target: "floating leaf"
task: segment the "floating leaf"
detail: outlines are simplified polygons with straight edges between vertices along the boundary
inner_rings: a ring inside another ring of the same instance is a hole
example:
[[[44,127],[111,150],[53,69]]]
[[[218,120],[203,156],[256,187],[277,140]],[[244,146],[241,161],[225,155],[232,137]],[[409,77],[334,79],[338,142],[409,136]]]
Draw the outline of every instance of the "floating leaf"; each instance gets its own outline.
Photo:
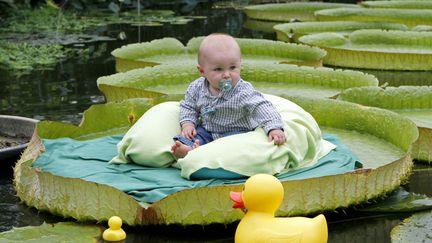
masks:
[[[98,226],[92,225],[87,225],[79,224],[71,222],[59,222],[61,223],[51,224],[44,223],[39,226],[30,226],[18,228],[13,228],[12,230],[0,233],[0,243],[13,242],[83,242],[90,242],[94,243],[97,242],[97,238],[101,236],[101,230]]]
[[[349,7],[358,8],[359,6],[355,4],[332,3],[316,2],[290,2],[292,3],[268,4],[252,5],[244,7],[243,11],[245,12],[248,17],[255,19],[274,21],[286,22],[292,19],[297,19],[303,21],[307,21],[316,20],[313,13],[318,10],[345,7]]]
[[[339,95],[338,99],[344,100],[364,105],[389,109],[402,115],[410,119],[415,122],[419,130],[419,138],[413,146],[412,151],[413,158],[422,161],[432,162],[432,86],[401,86],[399,87],[389,87],[385,88],[375,87],[366,87],[352,88],[345,90]]]
[[[302,22],[290,23],[278,24],[273,27],[276,32],[278,40],[287,41],[291,41],[297,42],[300,37],[304,35],[317,33],[328,32],[334,32],[342,34],[347,35],[356,30],[365,29],[373,29],[396,30],[408,30],[407,26],[402,24],[387,22],[358,21],[357,21],[321,21],[317,22]]]
[[[329,9],[319,10],[314,13],[318,21],[329,21],[344,20],[367,21],[382,21],[400,23],[404,24],[410,27],[418,25],[428,25],[432,24],[432,10],[428,9],[396,9],[374,8],[335,8],[333,9]]]
[[[112,54],[116,59],[116,70],[122,72],[141,67],[153,66],[163,64],[171,64],[188,63],[192,66],[196,66],[197,58],[196,54],[203,37],[197,37],[189,40],[185,47],[179,40],[172,38],[168,38],[158,39],[147,42],[130,44],[114,50]],[[260,39],[236,38],[242,52],[242,59],[243,63],[289,63],[301,65],[316,66],[321,66],[321,59],[325,56],[325,52],[319,48],[298,44],[293,44],[276,41]]]
[[[321,33],[303,36],[298,40],[302,43],[317,46],[326,50],[328,54],[324,59],[324,64],[335,66],[373,69],[394,70],[432,70],[432,47],[431,42],[432,36],[432,32],[401,31],[395,30],[358,30],[351,33],[348,37],[335,33]]]
[[[360,5],[370,8],[390,8],[411,9],[432,9],[432,2],[426,0],[422,0],[410,1],[411,0],[405,1],[400,1],[394,0],[392,1],[364,1],[360,2]]]
[[[339,136],[343,144],[349,147],[361,160],[365,168],[350,173],[300,180],[283,181],[286,195],[280,209],[277,214],[281,216],[309,214],[325,210],[332,210],[366,201],[392,190],[408,177],[412,163],[409,153],[410,146],[417,137],[417,130],[414,124],[401,116],[386,110],[361,106],[356,104],[328,99],[313,99],[301,97],[286,97],[301,106],[315,118],[324,133],[330,133]],[[27,204],[41,210],[80,220],[106,220],[114,213],[122,218],[124,223],[129,225],[174,224],[188,225],[193,224],[230,223],[240,219],[243,215],[240,211],[231,209],[232,204],[227,196],[230,191],[240,191],[242,185],[227,185],[204,188],[197,188],[180,191],[152,204],[139,203],[123,192],[109,186],[72,178],[65,178],[32,168],[32,163],[43,151],[43,146],[38,135],[33,137],[14,169],[15,188],[20,199]],[[39,135],[46,138],[67,137],[86,139],[124,132],[130,127],[131,113],[139,116],[150,106],[141,99],[132,99],[119,103],[110,103],[94,106],[84,114],[83,122],[79,127],[60,123],[40,122],[37,128]]]
[[[314,68],[305,66],[301,67],[293,65],[269,64],[256,64],[252,63],[243,65],[242,70],[242,78],[252,83],[254,87],[263,92],[276,95],[293,95],[322,98],[328,98],[336,96],[340,91],[350,87],[365,86],[376,86],[377,84],[375,77],[359,72],[348,70],[337,70],[322,67],[318,68]],[[189,83],[200,76],[194,66],[189,64],[173,64],[171,65],[162,65],[140,69],[136,69],[125,72],[99,78],[97,81],[99,89],[103,92],[108,101],[115,101],[137,97],[143,97],[152,98],[170,95],[183,95]]]
[[[392,243],[420,242],[432,242],[432,210],[425,212],[420,212],[415,214],[411,217],[405,220],[399,225],[392,229],[390,234]]]

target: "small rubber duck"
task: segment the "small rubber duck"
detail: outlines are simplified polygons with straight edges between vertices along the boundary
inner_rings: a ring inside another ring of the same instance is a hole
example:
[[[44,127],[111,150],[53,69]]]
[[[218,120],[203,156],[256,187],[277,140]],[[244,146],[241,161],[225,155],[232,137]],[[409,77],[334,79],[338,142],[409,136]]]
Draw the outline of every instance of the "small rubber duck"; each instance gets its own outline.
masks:
[[[126,238],[126,234],[124,230],[121,227],[122,223],[122,219],[120,217],[116,216],[113,216],[108,220],[108,224],[109,228],[104,231],[102,236],[105,241],[120,241],[125,239]]]
[[[327,223],[325,217],[321,214],[314,218],[298,217],[274,217],[275,213],[282,202],[284,195],[284,189],[281,182],[274,176],[266,174],[256,174],[248,179],[245,183],[243,192],[230,192],[230,197],[234,202],[233,208],[243,208],[246,213],[237,227],[235,235],[235,243],[252,242],[281,242],[316,243],[325,243],[328,239],[328,232]]]

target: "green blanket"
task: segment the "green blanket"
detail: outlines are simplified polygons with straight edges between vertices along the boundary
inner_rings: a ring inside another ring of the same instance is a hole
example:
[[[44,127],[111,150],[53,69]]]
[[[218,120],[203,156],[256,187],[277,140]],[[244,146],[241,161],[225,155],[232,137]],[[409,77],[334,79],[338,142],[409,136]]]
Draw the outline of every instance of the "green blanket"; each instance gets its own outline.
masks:
[[[68,138],[52,139],[53,140],[44,139],[43,141],[46,151],[34,162],[33,166],[45,172],[49,172],[56,175],[69,178],[79,178],[88,181],[109,185],[127,193],[140,202],[153,203],[175,192],[190,188],[243,183],[246,179],[222,179],[188,180],[182,177],[179,170],[173,167],[161,168],[146,167],[135,164],[107,164],[117,153],[116,145],[122,139],[123,135],[114,135],[91,140],[79,141]],[[323,135],[324,139],[338,146],[312,166],[290,171],[276,176],[281,180],[298,180],[308,178],[345,173],[362,166],[356,156],[333,135]],[[218,172],[212,171],[216,177]]]

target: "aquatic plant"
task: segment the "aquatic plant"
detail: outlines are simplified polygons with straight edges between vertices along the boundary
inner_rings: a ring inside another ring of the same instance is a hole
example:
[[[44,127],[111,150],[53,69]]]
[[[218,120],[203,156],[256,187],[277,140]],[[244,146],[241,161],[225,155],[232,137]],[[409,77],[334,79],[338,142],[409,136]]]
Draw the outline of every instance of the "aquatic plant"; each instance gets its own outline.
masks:
[[[401,86],[399,87],[389,87],[385,88],[375,87],[361,87],[348,89],[342,92],[338,98],[339,99],[364,105],[378,107],[388,109],[398,113],[410,119],[415,122],[419,130],[419,137],[412,149],[412,154],[413,158],[421,161],[432,162],[432,86]]]
[[[89,242],[95,242],[95,239],[100,236],[101,232],[101,227],[94,225],[87,225],[70,222],[59,222],[61,223],[52,224],[44,223],[39,226],[30,226],[18,228],[13,228],[12,230],[0,233],[0,242],[71,242],[82,242],[80,243]]]
[[[410,9],[432,9],[432,2],[424,0],[413,0],[415,1],[410,0],[404,1],[399,1],[394,0],[390,1],[363,1],[359,3],[361,5],[365,7],[372,8],[391,8]]]
[[[347,7],[358,8],[359,6],[355,4],[332,3],[316,2],[292,2],[288,3],[270,4],[254,5],[246,6],[243,10],[248,17],[254,19],[258,19],[262,20],[286,22],[294,19],[302,21],[308,21],[315,20],[314,11],[325,9],[339,8],[343,7]]]
[[[116,39],[111,37],[85,34],[85,33],[97,28],[111,24],[116,24],[123,23],[135,25],[152,25],[165,23],[178,24],[185,24],[190,21],[193,21],[193,17],[187,17],[174,16],[174,12],[169,10],[143,10],[138,13],[134,12],[122,12],[114,14],[111,12],[84,12],[64,11],[60,9],[45,6],[36,8],[23,8],[18,11],[11,11],[10,16],[6,17],[4,25],[0,29],[3,34],[0,38],[0,63],[9,69],[26,70],[26,72],[35,69],[51,69],[54,64],[60,61],[64,58],[85,54],[86,51],[62,47],[67,45],[106,41],[111,41]]]
[[[141,67],[152,66],[163,64],[169,64],[188,63],[193,67],[197,61],[197,51],[200,43],[204,37],[196,37],[189,40],[185,47],[179,40],[172,38],[157,39],[149,42],[130,44],[114,50],[111,54],[116,58],[116,71],[122,72]],[[318,48],[299,44],[293,44],[276,41],[260,39],[236,38],[242,52],[242,59],[243,63],[283,63],[298,64],[314,66],[321,66],[322,59],[325,55],[324,51]]]
[[[307,35],[299,38],[299,42],[307,44],[317,46],[326,50],[327,54],[324,58],[323,62],[328,65],[335,66],[373,69],[394,70],[432,70],[432,47],[431,43],[432,37],[432,32],[401,31],[395,30],[358,30],[353,32],[346,37],[337,33],[322,33]]]
[[[408,30],[407,26],[402,24],[387,22],[359,21],[320,21],[316,22],[305,22],[287,23],[275,25],[274,24],[273,28],[276,32],[278,40],[289,42],[297,42],[300,37],[304,35],[325,32],[334,32],[346,35],[356,30],[365,29],[373,29],[396,30]]]
[[[345,70],[337,70],[322,67],[318,68],[303,66],[272,64],[261,64],[251,63],[243,65],[242,70],[242,78],[251,82],[259,90],[266,93],[278,95],[295,95],[320,98],[327,98],[336,96],[339,92],[350,87],[365,86],[377,86],[378,82],[374,76],[355,71]],[[140,69],[136,69],[126,72],[98,78],[98,87],[104,94],[108,101],[117,101],[137,97],[155,98],[160,97],[175,96],[182,97],[189,83],[200,76],[193,64],[187,64],[167,65],[162,65]]]
[[[39,210],[80,220],[91,220],[104,221],[114,214],[119,215],[128,225],[169,224],[177,224],[188,225],[193,224],[230,223],[242,218],[241,212],[231,209],[231,203],[227,197],[229,191],[239,191],[243,185],[229,185],[192,189],[180,191],[152,204],[139,203],[127,194],[109,186],[72,178],[65,178],[33,168],[32,164],[44,149],[40,138],[48,138],[69,137],[79,139],[87,139],[125,132],[142,113],[151,106],[146,99],[131,99],[120,102],[95,105],[85,112],[83,121],[79,127],[58,122],[40,122],[37,128],[38,134],[34,136],[14,169],[14,185],[20,199]],[[366,107],[351,103],[326,99],[315,99],[296,97],[288,97],[313,115],[324,132],[335,134],[362,160],[364,168],[350,173],[300,180],[283,181],[287,196],[277,214],[282,216],[307,214],[344,207],[366,201],[396,188],[408,177],[412,164],[409,152],[411,144],[417,137],[417,129],[411,121],[387,110]]]
[[[422,212],[417,213],[410,217],[406,219],[399,225],[392,229],[390,234],[392,242],[396,243],[413,242],[425,242],[429,241],[432,237],[431,233],[432,227],[432,210],[428,211]]]
[[[333,9],[329,9],[319,10],[314,13],[315,16],[318,21],[334,21],[338,20],[353,21],[379,21],[392,22],[404,24],[410,27],[418,25],[428,25],[432,24],[432,10],[428,9],[397,9],[375,8],[337,8]]]
[[[63,49],[62,45],[34,45],[26,43],[13,43],[0,40],[0,64],[3,65],[3,68],[20,70],[25,73],[34,69],[51,69],[60,61],[66,57],[66,54]]]

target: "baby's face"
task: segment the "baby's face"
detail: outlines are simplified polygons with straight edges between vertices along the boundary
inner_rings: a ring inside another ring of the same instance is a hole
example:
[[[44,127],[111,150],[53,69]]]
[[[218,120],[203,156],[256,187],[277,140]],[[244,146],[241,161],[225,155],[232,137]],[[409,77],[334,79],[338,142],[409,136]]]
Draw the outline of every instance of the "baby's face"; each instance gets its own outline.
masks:
[[[225,79],[231,79],[234,87],[236,85],[240,77],[241,60],[240,51],[236,46],[230,47],[226,47],[206,49],[201,62],[201,63],[197,66],[202,76],[204,76],[209,82],[211,87],[216,91],[220,91],[219,86],[219,81]]]

